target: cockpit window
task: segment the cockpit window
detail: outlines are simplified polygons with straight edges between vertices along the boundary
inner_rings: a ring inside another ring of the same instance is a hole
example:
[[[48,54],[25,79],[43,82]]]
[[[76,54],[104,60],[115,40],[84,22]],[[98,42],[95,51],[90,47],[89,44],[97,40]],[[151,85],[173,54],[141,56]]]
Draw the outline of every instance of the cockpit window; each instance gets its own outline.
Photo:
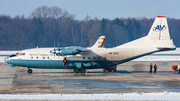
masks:
[[[17,55],[19,55],[19,53],[14,54]]]
[[[13,57],[21,55],[25,55],[25,53],[19,53],[18,51],[18,53],[10,55],[10,57]]]
[[[19,53],[19,55],[25,55],[25,53]]]
[[[12,55],[9,56],[12,57],[16,56],[16,54],[12,54]]]

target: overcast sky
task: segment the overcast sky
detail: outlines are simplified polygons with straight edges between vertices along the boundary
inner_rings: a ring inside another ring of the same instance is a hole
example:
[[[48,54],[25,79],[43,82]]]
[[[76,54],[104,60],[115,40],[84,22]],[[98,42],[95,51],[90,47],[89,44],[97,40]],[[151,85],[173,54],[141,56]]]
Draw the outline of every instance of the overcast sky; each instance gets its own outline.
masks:
[[[158,15],[164,15],[168,17],[173,18],[180,19],[180,0],[0,0],[0,14],[5,15],[11,15],[9,16],[14,17],[17,15],[25,15],[25,17],[28,17],[32,11],[41,6],[57,6],[64,10],[66,10],[70,13],[75,15],[75,19],[81,20],[85,18],[88,14],[91,18],[93,18],[97,17],[98,19],[107,18],[113,20],[111,19],[120,18],[125,18],[132,17],[130,18],[136,17],[134,18],[142,17],[153,18],[157,16]]]

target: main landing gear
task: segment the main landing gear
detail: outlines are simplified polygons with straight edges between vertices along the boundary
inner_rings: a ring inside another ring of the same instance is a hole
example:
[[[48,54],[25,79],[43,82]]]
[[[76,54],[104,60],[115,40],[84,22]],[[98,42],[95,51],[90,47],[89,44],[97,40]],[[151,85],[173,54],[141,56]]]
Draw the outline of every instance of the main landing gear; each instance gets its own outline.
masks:
[[[30,70],[28,67],[28,73],[31,74],[33,72],[31,68]]]
[[[86,69],[82,68],[75,68],[74,71],[74,73],[86,73]]]

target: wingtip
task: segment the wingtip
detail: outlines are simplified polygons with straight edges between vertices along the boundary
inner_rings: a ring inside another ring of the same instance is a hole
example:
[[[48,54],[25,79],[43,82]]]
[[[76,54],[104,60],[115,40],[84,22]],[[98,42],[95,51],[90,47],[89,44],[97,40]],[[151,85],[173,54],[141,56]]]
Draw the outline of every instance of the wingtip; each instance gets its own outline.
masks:
[[[83,52],[92,52],[88,50],[87,50],[83,50]]]

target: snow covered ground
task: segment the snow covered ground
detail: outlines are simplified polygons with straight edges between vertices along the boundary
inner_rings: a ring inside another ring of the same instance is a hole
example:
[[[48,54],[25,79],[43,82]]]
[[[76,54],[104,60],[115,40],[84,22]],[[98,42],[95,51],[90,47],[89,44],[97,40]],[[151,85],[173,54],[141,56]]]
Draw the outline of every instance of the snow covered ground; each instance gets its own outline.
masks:
[[[63,100],[67,99],[72,100],[76,99],[83,100],[94,100],[96,99],[101,100],[105,99],[110,100],[118,100],[116,99],[121,100],[174,100],[179,101],[180,99],[180,92],[159,92],[157,93],[130,93],[108,94],[2,94],[0,95],[0,99],[52,99],[50,100],[55,99],[53,100],[60,99],[65,99]]]
[[[159,93],[154,92],[152,93],[127,93],[109,94],[0,94],[0,100],[1,101],[1,99],[56,99],[67,99],[72,100],[76,99],[83,100],[93,100],[97,99],[101,100],[105,99],[110,100],[117,100],[115,99],[122,100],[173,100],[180,101],[180,92],[157,92]],[[156,55],[150,55],[146,56],[133,60],[134,61],[180,61],[180,48],[179,48],[175,51],[170,51],[158,53],[155,53]],[[4,62],[4,58],[7,57],[3,55],[14,53],[16,52],[1,52],[0,50],[0,62]],[[158,55],[159,54],[168,54],[167,56],[163,55]],[[176,55],[177,53],[177,57]]]
[[[151,56],[147,55],[147,56],[142,57],[132,60],[133,61],[180,61],[180,56]]]

